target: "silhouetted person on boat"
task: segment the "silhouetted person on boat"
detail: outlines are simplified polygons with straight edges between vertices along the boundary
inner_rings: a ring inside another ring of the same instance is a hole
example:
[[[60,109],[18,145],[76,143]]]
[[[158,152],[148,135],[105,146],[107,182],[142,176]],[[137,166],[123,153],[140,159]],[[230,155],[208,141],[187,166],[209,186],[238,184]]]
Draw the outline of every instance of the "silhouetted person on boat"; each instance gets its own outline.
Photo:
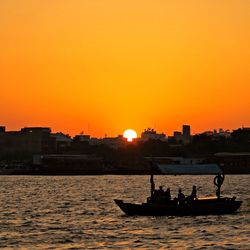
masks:
[[[214,179],[214,185],[217,186],[216,195],[219,200],[220,196],[220,191],[222,190],[220,190],[222,185],[224,181],[225,176],[223,175],[225,174],[218,174]]]
[[[194,185],[192,189],[192,191],[191,195],[187,197],[187,200],[191,201],[192,200],[198,200],[197,195],[197,189],[195,185]]]
[[[183,203],[185,200],[185,196],[182,192],[181,188],[180,187],[178,194],[178,199],[179,203]]]
[[[154,192],[153,197],[159,197],[157,198],[162,197],[164,196],[164,191],[162,186],[159,186],[159,189],[156,189]]]
[[[158,194],[161,196],[165,195],[164,194],[164,191],[162,186],[159,186]]]
[[[152,194],[151,192],[151,201],[163,201],[165,198],[165,194],[162,186],[159,186],[159,189],[154,190]],[[152,193],[152,188],[151,191]]]
[[[170,202],[171,198],[170,188],[167,188],[167,189],[164,194],[165,194],[165,197],[168,202],[169,200]]]

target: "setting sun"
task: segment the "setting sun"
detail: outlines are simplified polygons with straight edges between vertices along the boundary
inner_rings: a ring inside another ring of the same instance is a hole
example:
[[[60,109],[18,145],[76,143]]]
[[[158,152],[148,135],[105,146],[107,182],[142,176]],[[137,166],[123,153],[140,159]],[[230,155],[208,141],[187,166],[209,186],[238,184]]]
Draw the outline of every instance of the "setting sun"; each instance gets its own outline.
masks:
[[[133,140],[133,139],[137,138],[137,134],[136,131],[135,131],[131,129],[127,129],[125,132],[124,130],[123,137],[127,139],[128,142],[132,142]]]

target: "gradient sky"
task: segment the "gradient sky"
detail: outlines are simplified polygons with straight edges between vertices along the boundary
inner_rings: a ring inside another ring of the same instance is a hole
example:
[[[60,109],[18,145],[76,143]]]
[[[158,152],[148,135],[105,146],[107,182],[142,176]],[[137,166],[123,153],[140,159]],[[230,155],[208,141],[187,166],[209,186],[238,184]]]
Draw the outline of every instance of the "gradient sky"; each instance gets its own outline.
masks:
[[[55,131],[62,131],[73,135],[83,131],[99,137],[121,134],[126,128],[132,128],[139,132],[148,127],[154,127],[160,132],[171,134],[173,130],[180,130],[182,124],[191,124],[193,133],[220,127],[231,129],[250,125],[250,0],[205,0],[201,1],[155,0],[49,0],[0,0],[0,123],[7,126],[8,131],[25,126],[50,126]]]

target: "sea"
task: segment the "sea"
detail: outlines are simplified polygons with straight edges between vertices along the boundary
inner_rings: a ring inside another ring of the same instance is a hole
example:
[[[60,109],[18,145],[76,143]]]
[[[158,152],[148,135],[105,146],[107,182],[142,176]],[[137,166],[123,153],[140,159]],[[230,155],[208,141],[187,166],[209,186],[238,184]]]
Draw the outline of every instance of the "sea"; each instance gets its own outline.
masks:
[[[113,199],[122,199],[126,201],[139,203],[145,202],[150,193],[150,187],[149,176],[121,175],[102,175],[98,176],[0,176],[0,249],[7,249],[250,249],[250,175],[236,175],[226,176],[222,189],[222,196],[235,196],[244,202],[238,212],[228,215],[188,216],[179,217],[169,216],[156,217],[150,216],[126,216],[114,203]],[[184,194],[189,195],[194,184],[198,187],[198,197],[215,196],[215,188],[213,184],[213,176],[155,176],[156,187],[162,185],[165,189],[170,186],[172,198],[176,196],[179,188],[182,188]]]

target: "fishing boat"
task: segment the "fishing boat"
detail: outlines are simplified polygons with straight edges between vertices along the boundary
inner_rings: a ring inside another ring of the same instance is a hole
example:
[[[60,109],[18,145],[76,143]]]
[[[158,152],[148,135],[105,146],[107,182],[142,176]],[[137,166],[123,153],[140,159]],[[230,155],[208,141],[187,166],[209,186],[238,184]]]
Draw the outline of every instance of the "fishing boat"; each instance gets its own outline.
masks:
[[[215,197],[210,197],[198,198],[188,197],[185,199],[181,200],[177,198],[173,199],[169,199],[161,195],[156,195],[154,180],[154,175],[150,175],[151,191],[151,195],[145,203],[139,204],[129,203],[119,199],[114,200],[118,207],[127,215],[159,216],[180,216],[199,215],[222,214],[227,214],[235,212],[240,208],[242,201],[238,201],[235,196],[231,197],[222,197],[220,191],[225,177],[220,167],[216,164],[206,164],[184,165],[168,165],[161,164],[157,165],[158,174],[180,175],[216,175],[214,178],[214,184],[217,188]]]

